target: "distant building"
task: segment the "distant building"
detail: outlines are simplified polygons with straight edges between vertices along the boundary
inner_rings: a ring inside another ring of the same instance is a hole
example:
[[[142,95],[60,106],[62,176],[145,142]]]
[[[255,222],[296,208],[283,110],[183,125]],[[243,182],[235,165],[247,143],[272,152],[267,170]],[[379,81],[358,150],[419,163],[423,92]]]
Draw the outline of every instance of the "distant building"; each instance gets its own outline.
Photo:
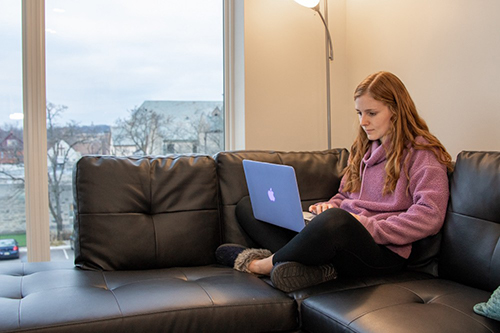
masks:
[[[154,111],[165,116],[169,120],[169,124],[164,134],[161,154],[178,153],[200,153],[213,154],[223,149],[224,145],[224,136],[223,101],[146,101],[139,107]]]
[[[126,135],[125,131],[119,127],[111,127],[110,152],[112,155],[123,156],[144,155],[144,153],[138,149],[136,144],[130,137]]]
[[[3,137],[0,137],[0,164],[17,164],[24,163],[23,150],[23,140],[15,135],[13,132],[4,133]]]
[[[144,101],[139,108],[151,111],[163,116],[166,123],[159,133],[161,140],[158,140],[152,150],[152,154],[157,155],[162,155],[176,153],[202,153],[212,155],[224,149],[224,122],[223,101]],[[118,155],[141,155],[145,153],[137,149],[137,145],[123,133],[123,129],[113,127],[111,130],[111,153]]]
[[[77,151],[64,140],[58,140],[53,147],[48,148],[47,159],[48,164],[50,167],[54,161],[56,167],[67,164],[67,166],[72,166],[81,158],[82,154]],[[71,171],[71,168],[68,169]]]
[[[91,155],[95,154],[104,155],[110,155],[110,147],[111,133],[110,126],[106,125],[91,125],[89,126],[79,126],[75,134],[71,139],[71,147],[76,151],[82,155]]]

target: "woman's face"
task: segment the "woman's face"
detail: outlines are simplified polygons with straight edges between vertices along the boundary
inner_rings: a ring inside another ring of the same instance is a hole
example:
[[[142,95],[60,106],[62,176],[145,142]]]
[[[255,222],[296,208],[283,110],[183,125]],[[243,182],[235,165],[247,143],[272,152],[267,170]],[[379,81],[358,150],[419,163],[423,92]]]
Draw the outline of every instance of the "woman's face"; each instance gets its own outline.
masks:
[[[391,119],[392,113],[386,104],[373,98],[368,92],[355,99],[355,107],[359,117],[360,125],[367,135],[368,139],[372,141],[379,140],[383,143],[387,136],[391,127]]]

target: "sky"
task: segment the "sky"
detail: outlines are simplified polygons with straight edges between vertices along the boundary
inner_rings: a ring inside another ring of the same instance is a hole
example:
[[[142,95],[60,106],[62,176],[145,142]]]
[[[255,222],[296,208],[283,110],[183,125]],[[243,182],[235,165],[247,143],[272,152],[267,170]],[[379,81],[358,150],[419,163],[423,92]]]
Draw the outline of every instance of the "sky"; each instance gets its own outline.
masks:
[[[97,124],[114,124],[118,118],[125,118],[130,109],[140,106],[144,100],[170,100],[221,101],[223,97],[223,0],[196,0],[184,1],[162,0],[46,0],[46,67],[47,101],[56,105],[63,105],[68,108],[57,122],[62,125],[72,120],[82,125]],[[0,83],[0,124],[22,125],[22,120],[11,120],[10,115],[22,112],[21,0],[0,0]]]

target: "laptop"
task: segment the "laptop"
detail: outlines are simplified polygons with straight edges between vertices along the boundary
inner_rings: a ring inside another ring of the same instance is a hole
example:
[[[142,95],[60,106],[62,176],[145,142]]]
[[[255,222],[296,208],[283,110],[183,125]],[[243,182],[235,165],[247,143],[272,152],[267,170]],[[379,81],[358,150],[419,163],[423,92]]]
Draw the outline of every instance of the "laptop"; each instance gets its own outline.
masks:
[[[303,212],[294,168],[290,166],[249,160],[243,160],[243,165],[248,189],[254,215],[256,219],[282,227],[294,231],[299,232],[316,216],[309,212]]]

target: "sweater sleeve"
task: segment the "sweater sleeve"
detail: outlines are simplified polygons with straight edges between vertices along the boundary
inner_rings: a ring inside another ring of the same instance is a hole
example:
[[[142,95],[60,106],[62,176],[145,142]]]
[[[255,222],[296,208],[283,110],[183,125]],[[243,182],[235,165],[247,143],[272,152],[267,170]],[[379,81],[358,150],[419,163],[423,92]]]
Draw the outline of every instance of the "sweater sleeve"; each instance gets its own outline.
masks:
[[[421,165],[419,169],[410,173],[410,193],[412,194],[413,204],[404,212],[392,215],[384,219],[377,219],[373,217],[360,216],[359,220],[370,233],[378,244],[387,245],[406,245],[431,235],[435,234],[439,231],[443,224],[446,212],[449,194],[448,179],[445,167],[440,164],[435,165]]]

